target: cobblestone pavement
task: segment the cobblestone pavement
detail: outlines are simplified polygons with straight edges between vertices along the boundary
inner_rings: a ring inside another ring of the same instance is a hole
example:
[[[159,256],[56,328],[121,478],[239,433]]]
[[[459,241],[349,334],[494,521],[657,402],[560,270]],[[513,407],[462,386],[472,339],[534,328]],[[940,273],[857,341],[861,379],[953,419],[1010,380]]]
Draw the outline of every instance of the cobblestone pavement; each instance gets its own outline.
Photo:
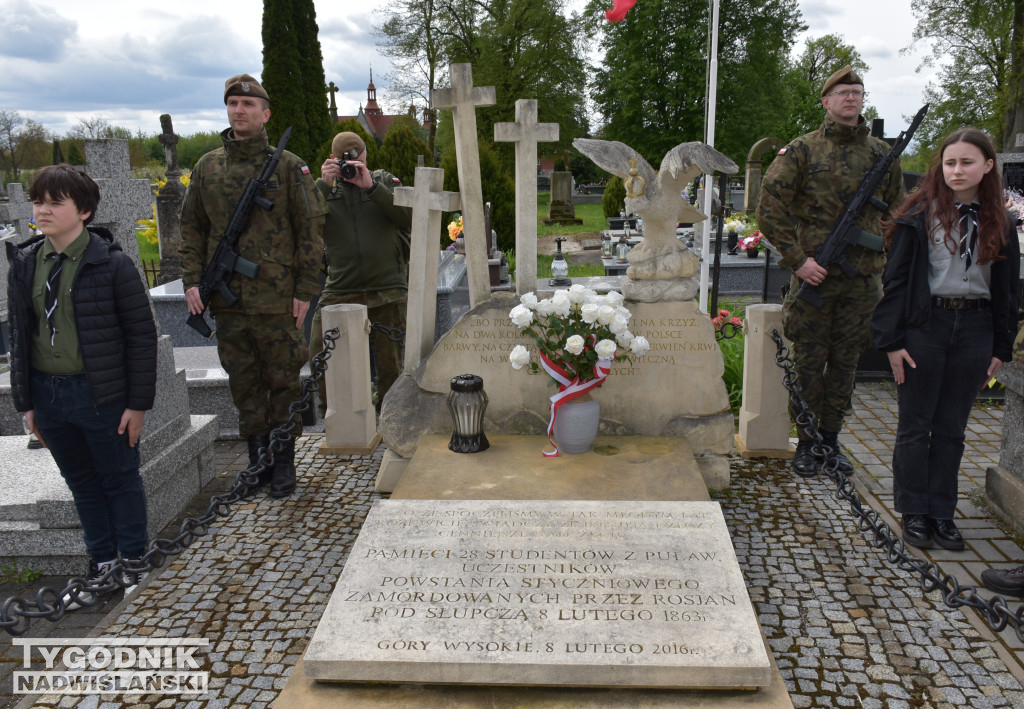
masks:
[[[845,502],[835,498],[826,477],[804,480],[792,476],[783,462],[736,459],[732,468],[733,484],[720,499],[762,627],[797,707],[862,707],[882,709],[968,707],[1024,707],[1019,643],[1012,637],[997,638],[972,611],[949,610],[935,593],[924,595],[916,579],[896,569],[863,539]],[[299,491],[288,499],[274,501],[262,494],[236,508],[188,550],[152,575],[131,599],[107,601],[108,615],[73,613],[58,625],[36,620],[31,634],[61,637],[85,635],[209,638],[212,646],[201,658],[210,675],[209,691],[197,699],[136,695],[12,697],[10,673],[21,666],[21,652],[0,634],[0,706],[101,707],[263,708],[271,706],[311,637],[365,515],[377,498],[372,486],[382,451],[367,457],[316,457],[321,436],[308,436],[298,446]],[[969,494],[984,481],[984,469],[997,454],[1002,410],[976,407],[971,436],[976,439],[965,459],[959,520],[968,537],[969,551],[957,554],[936,550],[929,557],[970,584],[983,567],[1024,559],[1021,549],[993,523]],[[884,385],[859,385],[849,427],[841,439],[860,464],[854,478],[862,495],[892,523],[889,455],[896,402]],[[218,443],[216,488],[224,489],[244,465],[245,449],[241,442]],[[4,598],[18,591],[4,586]]]

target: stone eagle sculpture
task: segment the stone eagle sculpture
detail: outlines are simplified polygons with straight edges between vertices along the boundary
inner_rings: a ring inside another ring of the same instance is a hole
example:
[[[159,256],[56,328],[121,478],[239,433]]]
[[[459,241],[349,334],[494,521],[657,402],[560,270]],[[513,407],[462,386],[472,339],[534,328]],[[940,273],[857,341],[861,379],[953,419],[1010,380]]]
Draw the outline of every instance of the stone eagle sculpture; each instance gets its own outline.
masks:
[[[723,154],[701,142],[689,142],[678,145],[666,154],[657,173],[635,150],[620,142],[589,139],[575,139],[572,145],[603,169],[622,178],[627,187],[626,212],[638,215],[644,222],[644,239],[627,257],[631,265],[627,271],[627,278],[635,281],[691,279],[699,272],[699,258],[677,239],[675,230],[677,222],[697,222],[708,217],[682,199],[682,189],[700,174],[712,174],[717,171],[732,175],[738,171],[738,166]],[[684,299],[678,285],[643,289],[644,293],[637,292],[637,286],[623,283],[623,290],[632,290],[632,299],[643,301]],[[683,289],[688,292],[697,290],[688,286]],[[673,294],[666,292],[671,287]]]

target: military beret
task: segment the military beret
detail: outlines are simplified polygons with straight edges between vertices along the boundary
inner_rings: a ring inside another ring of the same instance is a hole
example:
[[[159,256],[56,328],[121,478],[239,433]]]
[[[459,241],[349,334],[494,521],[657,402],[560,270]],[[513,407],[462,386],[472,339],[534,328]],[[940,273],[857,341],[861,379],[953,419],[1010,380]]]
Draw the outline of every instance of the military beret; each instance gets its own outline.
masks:
[[[269,102],[269,96],[260,84],[255,78],[248,74],[239,74],[228,79],[225,83],[224,101],[226,105],[229,96],[253,96],[265,99]]]
[[[849,64],[842,68],[830,76],[825,82],[820,95],[823,97],[830,92],[832,88],[839,84],[858,84],[863,86],[863,80],[853,69]]]
[[[331,152],[336,158],[340,158],[346,151],[353,158],[357,157],[365,151],[365,143],[355,132],[339,132],[333,139]]]

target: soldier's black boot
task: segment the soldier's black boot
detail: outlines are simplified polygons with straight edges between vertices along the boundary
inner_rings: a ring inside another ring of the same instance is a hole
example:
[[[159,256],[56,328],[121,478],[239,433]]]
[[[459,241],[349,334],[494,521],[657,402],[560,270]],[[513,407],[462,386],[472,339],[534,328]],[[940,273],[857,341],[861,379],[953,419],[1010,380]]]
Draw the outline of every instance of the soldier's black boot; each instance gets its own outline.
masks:
[[[838,443],[838,433],[825,431],[821,430],[820,433],[824,445],[830,449],[829,457],[834,456],[838,462],[838,471],[847,476],[851,475],[854,471],[854,467],[850,460],[842,453]]]
[[[792,463],[792,467],[795,473],[803,477],[814,477],[818,472],[819,462],[812,450],[815,442],[809,441],[799,440]]]
[[[286,497],[294,491],[296,484],[294,461],[295,449],[295,442],[293,438],[282,442],[282,449],[275,453],[275,459],[269,492],[270,496],[277,498]]]
[[[249,436],[247,439],[249,466],[250,468],[256,465],[259,460],[259,452],[261,448],[267,448],[269,445],[269,434]],[[257,487],[262,487],[269,483],[272,473],[272,466],[266,466],[259,474]]]

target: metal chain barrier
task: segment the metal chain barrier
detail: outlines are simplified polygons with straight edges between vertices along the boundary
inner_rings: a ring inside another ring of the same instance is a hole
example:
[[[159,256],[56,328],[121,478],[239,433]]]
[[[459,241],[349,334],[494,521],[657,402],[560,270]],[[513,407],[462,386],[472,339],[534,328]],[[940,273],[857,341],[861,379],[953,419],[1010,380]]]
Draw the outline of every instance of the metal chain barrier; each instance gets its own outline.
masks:
[[[116,560],[91,586],[81,577],[72,578],[62,591],[45,586],[37,592],[34,601],[17,596],[6,599],[0,609],[0,628],[12,636],[20,636],[27,632],[32,619],[42,618],[55,622],[61,620],[70,610],[66,607],[71,601],[82,607],[90,607],[98,603],[100,597],[130,584],[125,577],[146,573],[161,567],[169,557],[178,555],[191,545],[196,538],[206,535],[214,521],[229,514],[233,505],[250,497],[257,487],[259,474],[273,464],[275,454],[281,451],[285,443],[293,438],[292,433],[300,425],[303,412],[312,409],[312,397],[327,368],[327,362],[336,346],[340,333],[337,327],[324,333],[324,349],[312,358],[310,378],[302,383],[302,394],[299,400],[289,405],[289,415],[286,422],[271,432],[269,445],[261,450],[256,464],[237,474],[231,491],[212,497],[206,513],[200,517],[188,517],[182,522],[179,535],[172,539],[157,539],[150,542],[148,552],[139,559],[129,562],[122,559]]]
[[[816,457],[825,460],[822,470],[836,485],[835,498],[847,501],[858,518],[857,523],[866,540],[875,548],[884,550],[890,563],[900,569],[920,576],[920,585],[925,594],[939,589],[946,605],[952,608],[968,607],[977,610],[995,632],[1000,632],[1008,626],[1012,626],[1019,640],[1024,641],[1024,605],[1020,605],[1015,613],[1002,596],[996,595],[989,600],[982,599],[974,586],[961,585],[955,576],[943,573],[937,564],[909,554],[903,539],[888,526],[874,509],[863,503],[850,478],[839,472],[836,451],[824,443],[816,428],[816,418],[802,398],[793,360],[779,332],[773,329],[771,336],[777,347],[776,363],[784,370],[783,383],[789,394],[789,399],[797,411],[796,422],[806,435],[814,439],[812,450]]]
[[[731,339],[742,333],[742,327],[729,322],[723,322],[720,327],[715,328],[715,336],[716,342],[721,342],[722,340]]]
[[[376,330],[393,342],[404,342],[405,332],[397,328],[391,328],[380,323],[371,323],[371,330]]]

